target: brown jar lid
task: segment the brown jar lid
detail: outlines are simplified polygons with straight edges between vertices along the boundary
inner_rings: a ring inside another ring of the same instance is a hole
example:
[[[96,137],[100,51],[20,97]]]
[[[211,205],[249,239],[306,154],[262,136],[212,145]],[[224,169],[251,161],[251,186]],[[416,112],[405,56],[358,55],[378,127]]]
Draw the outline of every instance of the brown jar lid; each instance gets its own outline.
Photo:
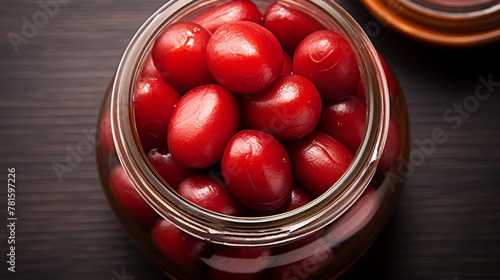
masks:
[[[380,22],[398,30],[410,36],[426,42],[444,46],[459,47],[464,47],[482,45],[500,40],[500,0],[360,0],[373,14]]]

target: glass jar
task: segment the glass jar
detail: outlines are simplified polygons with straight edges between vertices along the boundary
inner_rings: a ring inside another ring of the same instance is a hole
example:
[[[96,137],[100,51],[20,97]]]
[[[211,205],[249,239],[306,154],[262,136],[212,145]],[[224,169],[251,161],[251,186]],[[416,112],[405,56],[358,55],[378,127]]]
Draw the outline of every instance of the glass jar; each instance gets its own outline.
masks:
[[[381,22],[413,38],[429,43],[442,46],[453,47],[466,47],[477,46],[497,42],[500,38],[500,2],[496,0],[473,0],[463,1],[441,0],[362,0],[363,5],[369,9]]]
[[[366,101],[366,123],[361,143],[344,175],[324,193],[302,207],[282,213],[250,217],[236,217],[216,213],[197,206],[183,198],[155,171],[140,143],[134,120],[133,90],[150,53],[155,39],[165,27],[182,20],[187,20],[200,13],[225,1],[169,1],[149,18],[138,31],[125,51],[114,78],[105,96],[99,116],[96,156],[102,186],[111,207],[125,229],[141,250],[171,279],[282,279],[324,279],[337,277],[359,258],[375,240],[389,219],[403,184],[409,149],[409,123],[404,95],[391,70],[387,66],[360,27],[342,8],[332,1],[295,1],[283,0],[282,2],[307,13],[346,38],[353,49],[359,66],[362,93]],[[118,193],[109,182],[118,168],[124,172],[133,188]],[[163,222],[162,229],[173,227],[169,234],[160,236],[151,228]],[[274,1],[254,1],[263,12]],[[394,159],[382,167],[380,159],[386,152]],[[158,238],[174,240],[169,246],[158,246]],[[132,208],[122,203],[124,198],[134,202]]]

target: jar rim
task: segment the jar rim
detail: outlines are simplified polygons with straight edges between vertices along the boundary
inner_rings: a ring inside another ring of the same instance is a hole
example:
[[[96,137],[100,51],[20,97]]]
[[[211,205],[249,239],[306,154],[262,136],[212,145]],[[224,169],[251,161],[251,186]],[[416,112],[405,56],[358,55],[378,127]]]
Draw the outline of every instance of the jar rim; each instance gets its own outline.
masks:
[[[166,25],[184,16],[183,12],[194,7],[198,9],[220,1],[215,0],[201,1],[189,0],[187,1],[169,1],[148,18],[133,37],[126,49],[119,64],[113,83],[111,98],[111,127],[119,160],[140,194],[162,217],[168,219],[181,229],[197,237],[219,243],[243,246],[260,246],[284,243],[303,237],[334,221],[352,205],[360,197],[375,173],[377,164],[383,150],[388,131],[389,115],[389,97],[385,75],[378,53],[363,30],[349,14],[335,2],[322,0],[299,1],[281,0],[294,6],[301,5],[310,5],[325,11],[354,49],[366,91],[367,109],[367,120],[361,145],[344,175],[326,192],[303,207],[287,212],[270,216],[252,217],[234,217],[212,212],[195,205],[178,195],[154,170],[141,148],[135,128],[133,106],[131,107],[133,87],[138,77],[139,70],[156,37]]]

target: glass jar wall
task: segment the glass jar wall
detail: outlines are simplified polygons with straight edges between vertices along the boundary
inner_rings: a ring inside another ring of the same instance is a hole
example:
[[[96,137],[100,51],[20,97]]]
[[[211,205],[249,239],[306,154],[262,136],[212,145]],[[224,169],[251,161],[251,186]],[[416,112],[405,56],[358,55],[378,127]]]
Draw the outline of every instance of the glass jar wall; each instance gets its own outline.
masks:
[[[365,252],[383,229],[393,210],[404,180],[404,167],[409,151],[409,129],[407,111],[403,93],[394,74],[353,19],[336,4],[330,1],[284,1],[278,4],[319,22],[322,29],[329,30],[343,37],[354,54],[359,72],[359,80],[346,96],[336,99],[322,100],[322,115],[313,131],[302,137],[315,143],[324,138],[333,139],[351,153],[350,163],[325,191],[312,194],[310,187],[317,176],[321,179],[339,171],[331,169],[322,174],[312,167],[312,176],[299,179],[297,174],[306,169],[293,154],[299,140],[279,140],[293,167],[293,186],[284,205],[277,209],[258,211],[243,205],[240,212],[221,212],[204,208],[178,192],[178,186],[188,178],[199,177],[210,178],[227,189],[228,181],[221,168],[221,160],[202,168],[186,168],[174,164],[167,143],[145,145],[146,141],[140,136],[141,122],[136,119],[140,109],[135,108],[137,86],[151,68],[151,52],[158,37],[169,27],[179,22],[190,22],[226,3],[246,3],[249,1],[170,1],[149,18],[133,38],[123,56],[114,79],[105,96],[99,116],[96,156],[102,186],[111,207],[125,229],[144,254],[172,279],[291,279],[328,279],[337,277]],[[262,16],[268,12],[275,1],[253,1]],[[244,95],[232,92],[240,106]],[[156,77],[148,76],[147,80],[165,80],[161,75]],[[180,100],[187,94],[176,87]],[[238,130],[248,130],[245,124],[239,124]],[[291,61],[295,58],[294,52],[288,51]],[[297,75],[292,69],[285,75]],[[279,137],[266,130],[269,137]],[[290,200],[300,201],[290,207]],[[157,161],[162,161],[164,165],[160,168]]]

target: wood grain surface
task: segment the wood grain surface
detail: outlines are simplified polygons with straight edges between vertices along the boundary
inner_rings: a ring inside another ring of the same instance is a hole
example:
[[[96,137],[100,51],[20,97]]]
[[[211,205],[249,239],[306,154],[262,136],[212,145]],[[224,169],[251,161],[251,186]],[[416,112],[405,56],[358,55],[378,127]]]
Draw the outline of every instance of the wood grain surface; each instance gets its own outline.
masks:
[[[37,1],[17,0],[1,0],[0,8],[0,169],[4,182],[0,190],[0,279],[163,279],[158,270],[148,263],[122,230],[106,202],[99,183],[93,150],[88,144],[96,123],[99,106],[127,43],[144,20],[164,2],[156,0],[115,0],[61,1],[49,16]],[[407,97],[412,127],[413,167],[393,218],[373,247],[344,275],[341,279],[428,279],[433,280],[500,279],[500,44],[470,49],[447,49],[421,44],[392,31],[376,21],[356,0],[338,1],[368,31],[372,41],[396,72]],[[7,186],[8,168],[15,168],[16,179],[15,234],[16,273],[8,271],[9,237],[11,232],[7,226]],[[429,144],[434,129],[442,129],[446,135],[446,142]],[[57,174],[52,166],[70,162],[72,167],[63,174]],[[38,23],[36,30],[28,30],[26,21]]]

